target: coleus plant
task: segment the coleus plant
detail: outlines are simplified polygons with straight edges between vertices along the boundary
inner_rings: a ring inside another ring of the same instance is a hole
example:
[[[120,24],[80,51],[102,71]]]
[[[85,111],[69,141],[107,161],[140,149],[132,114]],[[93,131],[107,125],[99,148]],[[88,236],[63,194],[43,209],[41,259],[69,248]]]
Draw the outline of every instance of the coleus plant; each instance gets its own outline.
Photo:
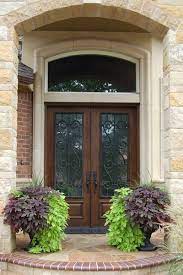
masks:
[[[159,227],[159,223],[162,221],[166,221],[170,220],[166,212],[166,208],[170,202],[169,199],[168,194],[158,188],[151,186],[141,186],[136,189],[126,197],[125,201],[126,201],[125,205],[126,211],[126,213],[132,222],[140,227],[143,232],[147,235],[152,233],[158,229]]]
[[[131,189],[127,188],[120,188],[122,189],[115,190],[115,193],[111,200],[111,205],[110,210],[106,212],[104,216],[106,219],[106,224],[108,227],[108,231],[107,236],[108,240],[108,244],[115,246],[119,249],[123,251],[128,252],[135,251],[138,247],[142,245],[144,240],[144,236],[138,225],[133,225],[129,219],[125,212],[125,198],[133,192]]]
[[[17,191],[11,194],[7,204],[4,210],[4,217],[5,215],[4,221],[7,225],[8,223],[14,231],[17,232],[21,229],[24,233],[28,233],[31,239],[35,234],[35,233],[39,231],[47,226],[47,216],[49,208],[46,198],[50,191],[49,189],[40,186],[38,187],[29,187],[25,188],[20,191]]]
[[[41,200],[41,198],[45,198],[47,196],[52,193],[56,193],[56,191],[48,187],[36,186],[27,186],[29,187],[25,187],[21,189],[21,192],[26,195],[30,197],[34,197],[38,198],[38,196]]]
[[[43,182],[37,181],[39,184],[32,184],[29,186],[20,190],[16,190],[11,193],[7,204],[4,210],[4,222],[10,225],[14,232],[19,232],[19,230],[29,234],[31,241],[27,248],[30,253],[53,252],[58,250],[62,247],[60,243],[64,238],[64,232],[67,225],[68,213],[68,205],[63,194],[57,191],[47,187],[43,187],[40,185]]]

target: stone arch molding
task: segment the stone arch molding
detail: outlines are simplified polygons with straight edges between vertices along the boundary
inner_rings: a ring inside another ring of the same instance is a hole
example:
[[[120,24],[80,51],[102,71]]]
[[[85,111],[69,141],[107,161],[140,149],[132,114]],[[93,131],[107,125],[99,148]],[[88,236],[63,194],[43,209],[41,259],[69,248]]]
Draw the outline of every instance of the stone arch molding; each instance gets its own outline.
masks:
[[[181,23],[181,20],[171,16],[149,0],[53,0],[51,1],[43,0],[37,1],[27,1],[29,3],[16,10],[9,13],[2,19],[5,24],[9,26],[15,26],[17,33],[20,34],[34,30],[42,26],[61,20],[77,17],[100,17],[109,19],[113,19],[134,24],[141,28],[142,28],[151,33],[160,37],[163,37],[169,28],[176,31]]]

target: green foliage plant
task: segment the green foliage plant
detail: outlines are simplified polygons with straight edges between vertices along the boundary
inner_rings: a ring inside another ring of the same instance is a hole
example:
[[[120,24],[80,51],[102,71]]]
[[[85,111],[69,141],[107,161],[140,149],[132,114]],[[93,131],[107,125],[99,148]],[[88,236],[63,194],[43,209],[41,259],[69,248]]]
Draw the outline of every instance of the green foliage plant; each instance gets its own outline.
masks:
[[[22,191],[15,188],[13,190],[12,188],[10,195],[15,198],[18,198],[23,197],[24,193]]]
[[[47,227],[35,234],[35,235],[31,243],[31,248],[30,246],[29,251],[30,253],[34,253],[36,254],[46,252],[46,253],[50,252],[54,252],[60,250],[61,248],[61,242],[64,238],[65,236],[64,231],[67,225],[68,213],[68,205],[66,201],[65,200],[65,196],[59,192],[55,192],[48,197],[49,213],[48,211],[47,222]]]
[[[31,185],[35,187],[42,186],[44,186],[44,178],[39,175],[34,175],[33,173],[32,182],[31,180]]]
[[[107,236],[108,240],[108,244],[116,247],[122,251],[127,252],[137,251],[135,250],[142,245],[144,240],[144,236],[142,232],[138,226],[131,223],[125,212],[125,199],[129,194],[133,192],[131,189],[127,188],[122,188],[117,190],[116,189],[115,195],[112,197],[111,202],[112,204],[109,211],[105,214],[106,222],[107,227],[108,225],[108,231]]]
[[[67,225],[68,213],[68,204],[66,203],[65,196],[61,193],[48,187],[43,187],[43,179],[40,177],[34,177],[33,181],[27,186],[20,189],[13,189],[10,194],[9,199],[4,209],[4,223],[9,224],[14,232],[16,233],[20,231],[29,234],[30,239],[30,243],[26,249],[31,253],[52,252],[59,250],[61,246],[60,242],[64,239],[64,232]]]

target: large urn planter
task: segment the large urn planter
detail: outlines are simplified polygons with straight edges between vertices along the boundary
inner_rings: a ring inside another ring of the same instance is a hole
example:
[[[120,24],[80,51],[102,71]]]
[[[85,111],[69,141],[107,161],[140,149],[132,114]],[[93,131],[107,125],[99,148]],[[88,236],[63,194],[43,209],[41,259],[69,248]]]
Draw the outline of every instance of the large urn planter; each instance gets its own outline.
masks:
[[[4,222],[10,225],[13,231],[17,232],[21,231],[28,234],[30,238],[30,242],[26,250],[32,253],[53,252],[58,251],[61,247],[61,242],[64,238],[64,232],[67,225],[68,213],[68,206],[65,200],[65,196],[59,192],[47,187],[43,187],[40,185],[35,186],[31,185],[30,186],[22,189],[13,191],[10,195],[6,206],[4,210]]]
[[[138,250],[143,251],[153,251],[157,249],[157,247],[151,243],[151,235],[161,226],[160,221],[165,221],[169,220],[169,216],[166,212],[166,209],[170,202],[167,192],[163,191],[158,188],[154,187],[153,184],[148,184],[150,185],[140,186],[135,189],[125,188],[118,189],[115,193],[111,200],[111,206],[109,211],[105,215],[106,220],[106,224],[108,227],[108,231],[107,235],[109,244],[116,247],[122,251],[129,252]]]
[[[142,245],[137,249],[140,251],[145,251],[143,252],[150,251],[155,251],[157,249],[157,245],[156,247],[155,245],[151,243],[151,236],[153,232],[152,233],[148,232],[150,233],[146,233],[144,236],[144,241],[143,245]]]
[[[166,209],[170,202],[169,199],[168,193],[159,189],[159,188],[153,186],[152,184],[148,186],[141,186],[135,189],[126,199],[126,213],[133,224],[139,225],[139,226],[142,231],[144,235],[144,244],[139,247],[139,251],[153,251],[157,249],[157,247],[151,243],[151,236],[161,225],[160,221],[164,222],[169,220],[169,217],[166,211]]]

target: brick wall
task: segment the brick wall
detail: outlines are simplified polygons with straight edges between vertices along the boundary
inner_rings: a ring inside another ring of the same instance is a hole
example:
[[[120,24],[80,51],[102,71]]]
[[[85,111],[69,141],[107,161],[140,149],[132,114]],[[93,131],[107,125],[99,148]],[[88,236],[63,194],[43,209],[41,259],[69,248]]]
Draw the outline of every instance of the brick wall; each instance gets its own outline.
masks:
[[[32,92],[28,91],[26,91],[26,88],[22,91],[19,90],[18,97],[18,119],[17,140],[17,178],[31,178],[32,176],[32,139],[33,117],[33,96]]]

